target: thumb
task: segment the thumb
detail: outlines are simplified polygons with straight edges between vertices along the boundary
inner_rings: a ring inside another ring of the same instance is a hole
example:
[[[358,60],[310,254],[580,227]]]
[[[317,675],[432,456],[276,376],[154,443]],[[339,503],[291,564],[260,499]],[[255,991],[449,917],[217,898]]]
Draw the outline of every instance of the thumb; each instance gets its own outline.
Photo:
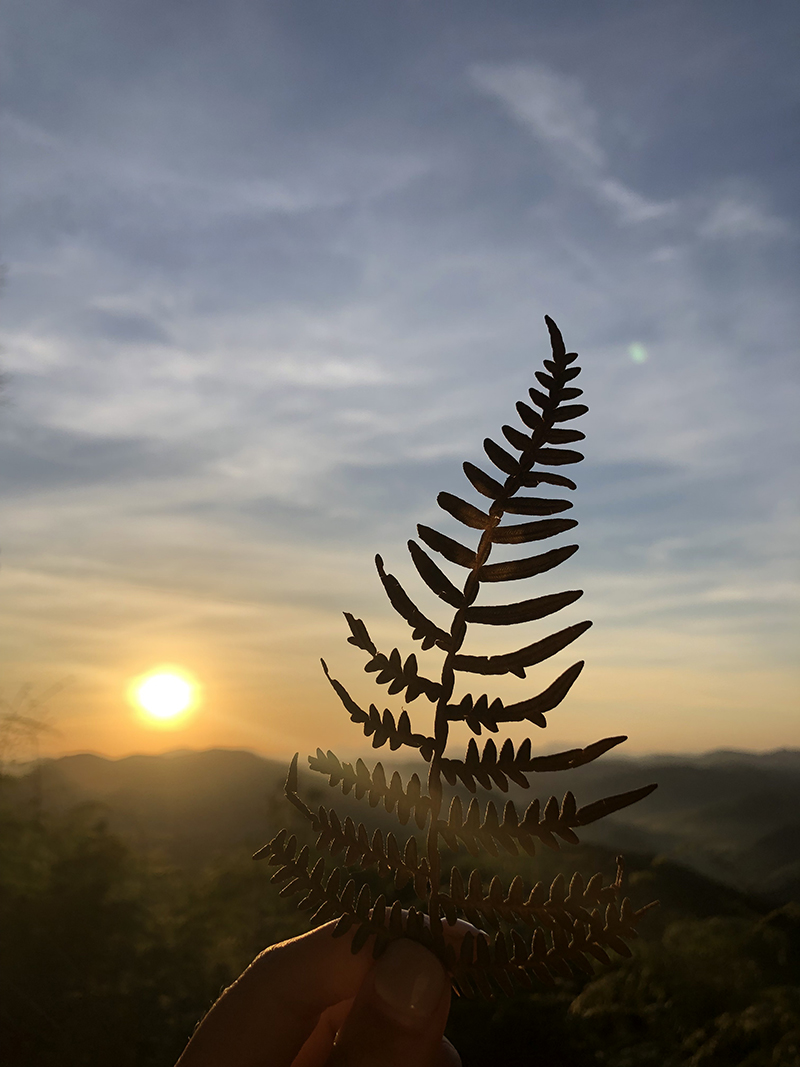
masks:
[[[413,940],[399,939],[390,945],[367,976],[339,1033],[326,1067],[436,1067],[461,1062],[448,1042],[443,1048],[443,1036],[450,1004],[450,982],[442,966],[433,954]]]

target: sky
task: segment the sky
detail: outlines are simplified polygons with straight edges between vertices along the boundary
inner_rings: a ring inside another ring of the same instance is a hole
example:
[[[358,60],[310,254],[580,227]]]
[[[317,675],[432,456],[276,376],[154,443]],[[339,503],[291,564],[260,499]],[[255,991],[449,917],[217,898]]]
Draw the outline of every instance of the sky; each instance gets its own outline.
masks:
[[[0,411],[0,691],[7,710],[47,695],[39,751],[123,754],[228,745],[280,758],[327,747],[346,756],[371,751],[321,674],[320,656],[363,706],[403,707],[361,671],[365,656],[347,643],[343,610],[364,619],[380,648],[417,652],[421,669],[438,670],[436,652],[421,652],[386,600],[372,561],[378,551],[422,609],[449,627],[448,611],[416,578],[405,546],[418,521],[454,533],[435,501],[441,489],[478,501],[460,471],[463,460],[485,464],[481,442],[510,421],[549,348],[543,316],[549,313],[581,356],[586,460],[575,468],[578,554],[551,574],[529,582],[515,598],[580,587],[585,597],[550,620],[472,637],[472,651],[504,651],[586,618],[595,624],[576,644],[520,679],[473,687],[517,701],[540,690],[579,656],[587,667],[544,731],[528,726],[538,752],[626,733],[628,754],[799,747],[797,458],[800,19],[797,3],[690,0],[610,2],[237,0],[5,0],[1,42],[0,213],[5,284],[0,300],[3,401]],[[127,699],[130,680],[166,663],[182,668],[202,685],[197,709],[170,730],[144,721]],[[431,706],[424,697],[407,706],[416,730],[429,732]]]

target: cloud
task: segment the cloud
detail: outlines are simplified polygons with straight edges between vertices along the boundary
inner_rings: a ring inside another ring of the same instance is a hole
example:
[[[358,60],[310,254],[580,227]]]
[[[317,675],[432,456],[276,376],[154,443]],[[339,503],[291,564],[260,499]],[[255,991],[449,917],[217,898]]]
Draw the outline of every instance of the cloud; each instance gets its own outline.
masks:
[[[704,237],[713,239],[732,240],[756,236],[763,237],[773,237],[785,235],[789,232],[788,222],[770,214],[755,202],[734,196],[727,196],[715,205],[699,228],[699,233]]]
[[[597,120],[595,112],[586,104],[582,87],[578,80],[565,77],[540,65],[499,65],[477,64],[471,71],[474,82],[481,88],[501,100],[515,117],[574,166],[598,171],[606,168],[605,155],[596,140]]]
[[[169,216],[171,227],[180,219],[207,225],[229,217],[254,218],[267,215],[288,216],[341,207],[349,203],[379,200],[400,190],[425,174],[430,163],[418,153],[390,148],[381,151],[362,144],[356,151],[321,144],[311,165],[299,170],[290,159],[272,158],[258,163],[255,172],[243,174],[234,159],[227,164],[220,155],[202,169],[173,151],[159,153],[155,145],[142,140],[136,113],[120,115],[111,145],[102,130],[84,131],[78,138],[54,133],[7,107],[0,115],[0,133],[9,150],[3,178],[8,202],[16,209],[49,194],[67,201],[75,218],[106,208],[109,198],[135,203],[141,211]],[[163,135],[170,124],[180,125],[180,117],[173,113],[183,106],[182,102],[160,100],[152,106],[153,137]]]
[[[663,217],[674,209],[675,205],[671,203],[661,203],[650,200],[616,179],[612,178],[598,178],[596,186],[597,194],[610,205],[618,209],[620,219],[625,222],[632,223],[644,222]]]
[[[114,341],[133,344],[169,344],[171,339],[168,333],[159,322],[149,316],[142,314],[120,312],[98,308],[87,310],[86,317],[87,327],[91,332]]]
[[[471,69],[472,80],[480,89],[501,101],[514,118],[526,127],[540,143],[544,144],[574,181],[584,187],[599,202],[615,210],[620,221],[628,225],[664,217],[674,209],[673,203],[650,200],[610,174],[607,156],[599,141],[597,112],[587,104],[581,83],[538,64],[518,65],[476,64]]]

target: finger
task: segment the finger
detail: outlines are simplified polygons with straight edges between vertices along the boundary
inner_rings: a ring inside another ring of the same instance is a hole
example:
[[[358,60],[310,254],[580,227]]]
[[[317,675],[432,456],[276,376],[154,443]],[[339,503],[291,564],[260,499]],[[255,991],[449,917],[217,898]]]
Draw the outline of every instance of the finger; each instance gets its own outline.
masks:
[[[365,977],[374,965],[368,943],[355,957],[350,950],[352,935],[332,938],[335,920],[310,932],[265,950],[223,994],[197,1028],[176,1067],[251,1067],[288,1067],[315,1029],[325,1009],[355,996]],[[466,932],[479,932],[462,919],[452,926],[443,926],[444,937],[456,947]],[[308,1060],[308,1067],[316,1067],[315,1060]]]
[[[354,1001],[348,1000],[325,1010],[320,1017],[317,1026],[301,1048],[291,1067],[326,1067],[338,1032],[351,1008]],[[442,1037],[437,1067],[462,1067],[462,1062],[459,1054],[448,1038]]]
[[[352,1006],[354,1000],[348,999],[330,1007],[322,1013],[315,1028],[305,1042],[296,1057],[292,1062],[291,1067],[324,1067],[330,1055],[336,1036]]]
[[[457,1050],[447,1038],[443,1036],[440,1049],[440,1057],[436,1067],[462,1067],[462,1060]]]
[[[265,950],[223,994],[199,1025],[176,1067],[289,1067],[305,1042],[314,1030],[322,1013],[330,1006],[354,997],[374,964],[371,953],[367,949],[353,956],[350,948],[351,936],[332,938],[334,922]]]
[[[353,1003],[352,998],[326,1009],[321,1015],[315,1028],[292,1063],[292,1067],[321,1067],[326,1064],[338,1032],[350,1010]],[[463,920],[458,920],[453,926],[443,925],[444,938],[458,950],[464,935],[468,932],[479,936],[481,931]],[[461,1067],[461,1060],[457,1051],[447,1039],[443,1038],[438,1063],[439,1067]]]
[[[402,938],[390,945],[367,976],[341,1029],[326,1067],[439,1067],[442,1053],[442,1040],[450,1003],[450,982],[442,966],[433,954],[416,942]]]

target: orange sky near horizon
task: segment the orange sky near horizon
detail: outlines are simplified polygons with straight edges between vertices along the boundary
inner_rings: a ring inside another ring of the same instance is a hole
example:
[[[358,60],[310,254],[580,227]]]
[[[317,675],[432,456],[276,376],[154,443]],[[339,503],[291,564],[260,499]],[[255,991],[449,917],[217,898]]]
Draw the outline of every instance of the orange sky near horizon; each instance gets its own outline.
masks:
[[[313,753],[318,746],[346,757],[379,758],[347,713],[321,671],[319,655],[362,707],[390,707],[396,716],[406,706],[416,731],[430,731],[433,705],[423,697],[405,705],[361,670],[367,655],[345,643],[349,634],[344,619],[331,609],[222,603],[211,630],[208,619],[180,618],[177,604],[163,623],[142,629],[134,617],[98,646],[90,599],[76,611],[71,597],[64,618],[33,619],[19,600],[15,612],[20,640],[19,682],[33,675],[34,663],[26,669],[23,652],[26,620],[40,647],[48,638],[63,645],[65,628],[71,625],[77,658],[92,656],[92,670],[71,673],[68,659],[46,681],[64,686],[46,702],[44,717],[49,727],[38,739],[40,754],[56,756],[85,750],[115,758],[134,753],[157,753],[180,748],[245,748],[271,758],[288,760],[294,752]],[[507,733],[516,742],[529,735],[539,752],[588,744],[602,737],[626,733],[629,738],[617,754],[695,753],[724,748],[764,750],[800,746],[794,672],[760,664],[744,642],[730,645],[713,632],[685,632],[659,624],[632,626],[602,616],[602,603],[587,593],[566,623],[595,614],[595,625],[573,645],[529,672],[526,681],[471,678],[471,690],[518,700],[538,692],[579,657],[586,660],[584,671],[562,704],[549,713],[546,731],[529,724],[516,725]],[[377,644],[388,651],[397,643],[404,655],[415,649],[421,669],[435,678],[441,658],[414,648],[405,624],[384,605],[378,579],[367,562],[343,561],[338,573],[342,587],[349,575],[355,593],[341,589],[340,602],[364,620]],[[130,703],[127,692],[131,679],[164,663],[176,664],[196,678],[201,688],[197,707],[177,724],[148,722]],[[486,651],[519,645],[520,639],[501,634],[481,635]],[[463,748],[470,733],[461,725],[451,730],[451,745]],[[535,638],[557,627],[527,624]],[[30,758],[32,750],[23,745],[16,758]],[[13,572],[5,572],[5,584],[15,587]],[[165,592],[158,591],[162,615]]]

